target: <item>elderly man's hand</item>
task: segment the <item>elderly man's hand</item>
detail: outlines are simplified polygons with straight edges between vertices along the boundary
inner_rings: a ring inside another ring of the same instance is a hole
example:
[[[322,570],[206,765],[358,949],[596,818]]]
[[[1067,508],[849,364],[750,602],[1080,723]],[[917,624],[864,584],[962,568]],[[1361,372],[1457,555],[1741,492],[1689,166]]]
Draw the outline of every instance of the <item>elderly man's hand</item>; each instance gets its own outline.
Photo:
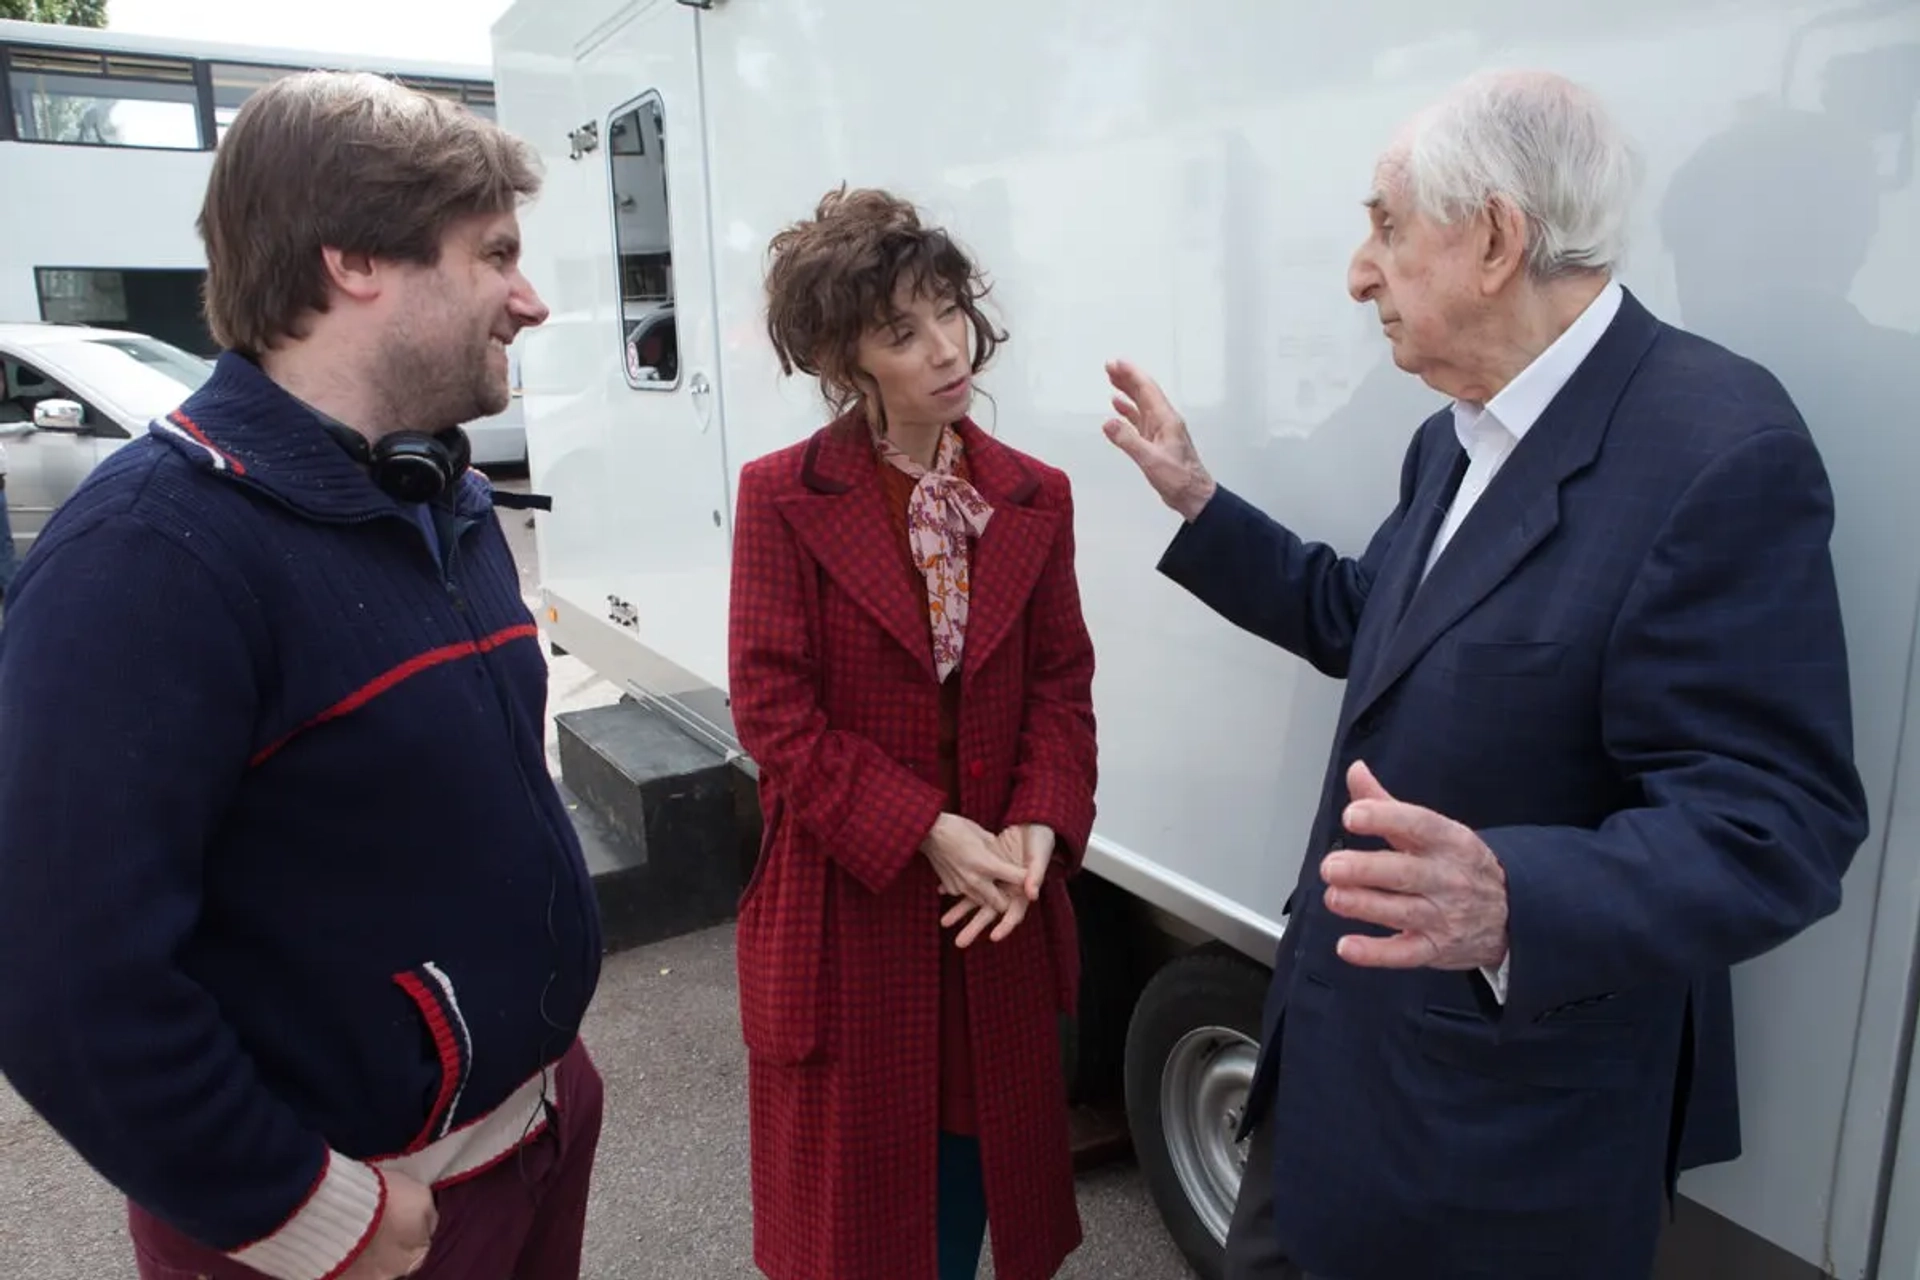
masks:
[[[1109,420],[1103,428],[1106,436],[1136,463],[1162,500],[1191,523],[1214,495],[1216,484],[1203,466],[1182,419],[1153,380],[1126,361],[1114,361],[1106,366],[1111,383],[1120,393],[1111,402],[1121,417]]]
[[[1356,762],[1347,773],[1351,799],[1342,824],[1353,834],[1383,837],[1392,848],[1380,851],[1343,850],[1327,855],[1321,867],[1328,909],[1338,915],[1399,931],[1392,937],[1348,935],[1340,939],[1337,952],[1346,962],[1363,967],[1462,970],[1497,967],[1508,955],[1508,908],[1505,872],[1487,845],[1470,828],[1432,811],[1393,799],[1364,763]]]

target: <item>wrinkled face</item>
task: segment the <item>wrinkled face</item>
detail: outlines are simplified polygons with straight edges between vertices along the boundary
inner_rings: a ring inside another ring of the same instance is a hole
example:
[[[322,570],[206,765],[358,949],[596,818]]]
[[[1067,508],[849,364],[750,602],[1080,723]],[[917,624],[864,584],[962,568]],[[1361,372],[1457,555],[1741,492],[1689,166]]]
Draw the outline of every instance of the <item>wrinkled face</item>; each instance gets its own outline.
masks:
[[[896,291],[890,316],[884,322],[869,328],[857,342],[855,365],[868,384],[864,389],[878,396],[890,429],[906,426],[946,425],[963,418],[971,406],[972,388],[969,321],[958,301],[949,296],[933,297],[906,281]]]
[[[402,412],[406,427],[435,432],[501,412],[511,401],[506,347],[522,328],[542,324],[549,311],[520,270],[520,234],[516,215],[508,213],[460,218],[444,234],[439,262],[432,266],[410,266],[402,272],[391,306],[381,361],[383,392]]]
[[[1416,210],[1407,190],[1403,152],[1389,151],[1376,168],[1374,191],[1366,202],[1370,223],[1369,234],[1352,256],[1348,288],[1355,301],[1374,304],[1398,367],[1417,376],[1445,395],[1470,397],[1477,332],[1484,320],[1485,302],[1481,289],[1479,217],[1444,226]]]

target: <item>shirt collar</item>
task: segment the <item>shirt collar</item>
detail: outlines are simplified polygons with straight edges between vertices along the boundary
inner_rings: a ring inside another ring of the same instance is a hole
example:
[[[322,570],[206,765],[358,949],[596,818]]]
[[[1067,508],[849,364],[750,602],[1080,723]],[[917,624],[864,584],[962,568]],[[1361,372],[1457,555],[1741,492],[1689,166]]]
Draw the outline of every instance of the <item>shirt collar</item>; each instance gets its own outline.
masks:
[[[1523,438],[1599,342],[1620,309],[1623,292],[1617,281],[1610,281],[1565,331],[1486,404],[1457,400],[1453,406],[1455,432],[1463,448],[1470,450],[1483,424],[1501,427],[1516,443]]]

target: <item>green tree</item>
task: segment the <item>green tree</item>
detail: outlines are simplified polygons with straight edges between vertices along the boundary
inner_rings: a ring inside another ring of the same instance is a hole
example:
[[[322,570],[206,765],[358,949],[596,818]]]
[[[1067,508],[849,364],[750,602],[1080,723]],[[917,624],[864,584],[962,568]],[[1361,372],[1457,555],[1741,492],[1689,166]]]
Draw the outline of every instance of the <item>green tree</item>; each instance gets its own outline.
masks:
[[[107,0],[0,0],[0,18],[104,29],[107,19]]]

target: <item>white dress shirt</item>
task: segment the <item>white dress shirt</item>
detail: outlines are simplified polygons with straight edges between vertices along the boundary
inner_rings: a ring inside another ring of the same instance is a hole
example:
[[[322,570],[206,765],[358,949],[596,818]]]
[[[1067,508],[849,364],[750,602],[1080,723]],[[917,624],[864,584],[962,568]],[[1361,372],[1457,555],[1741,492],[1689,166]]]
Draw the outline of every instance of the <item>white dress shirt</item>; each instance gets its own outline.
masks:
[[[1622,300],[1622,286],[1611,280],[1562,335],[1484,405],[1459,399],[1452,407],[1456,435],[1470,463],[1429,551],[1423,576],[1430,571],[1464,519],[1516,447],[1599,342],[1616,315]],[[1498,1002],[1505,1003],[1510,957],[1504,958],[1497,970],[1482,969]]]

